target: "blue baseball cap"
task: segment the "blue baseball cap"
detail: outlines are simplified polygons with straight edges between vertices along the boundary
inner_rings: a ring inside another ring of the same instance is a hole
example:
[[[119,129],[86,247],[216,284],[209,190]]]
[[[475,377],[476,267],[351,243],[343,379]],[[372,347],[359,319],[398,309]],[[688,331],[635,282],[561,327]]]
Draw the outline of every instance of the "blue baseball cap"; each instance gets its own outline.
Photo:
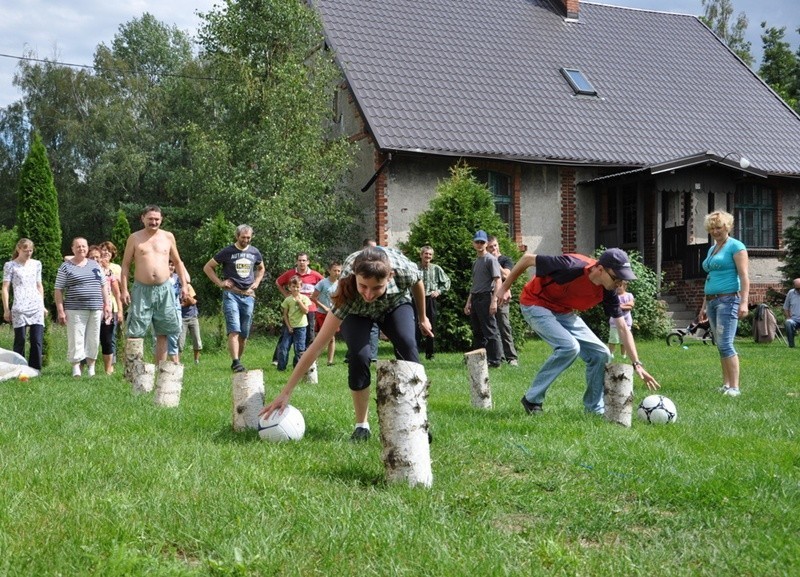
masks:
[[[473,240],[473,242],[477,241],[488,242],[488,237],[487,233],[483,230],[478,230],[475,234]]]

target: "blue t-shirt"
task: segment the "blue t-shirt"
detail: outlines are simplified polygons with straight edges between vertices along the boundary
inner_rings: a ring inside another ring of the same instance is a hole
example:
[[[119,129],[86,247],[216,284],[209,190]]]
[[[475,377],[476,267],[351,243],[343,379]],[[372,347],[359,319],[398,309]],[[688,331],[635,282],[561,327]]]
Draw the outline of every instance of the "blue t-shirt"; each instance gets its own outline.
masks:
[[[716,254],[712,254],[716,247],[716,243],[712,243],[707,256],[701,265],[708,274],[705,283],[704,294],[713,294],[735,293],[741,289],[739,276],[734,258],[735,254],[746,249],[745,245],[735,238],[729,237],[728,239]]]
[[[236,287],[241,290],[247,290],[254,283],[256,266],[262,262],[262,256],[259,250],[249,244],[245,249],[239,249],[235,244],[231,244],[220,251],[212,258],[222,266],[223,275],[225,279],[231,280]]]

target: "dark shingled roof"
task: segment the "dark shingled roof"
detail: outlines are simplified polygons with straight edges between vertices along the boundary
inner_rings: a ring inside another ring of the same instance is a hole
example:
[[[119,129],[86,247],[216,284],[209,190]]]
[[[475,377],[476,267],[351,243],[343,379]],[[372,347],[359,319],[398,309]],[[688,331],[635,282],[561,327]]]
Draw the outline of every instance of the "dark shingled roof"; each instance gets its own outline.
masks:
[[[694,16],[638,10],[581,2],[578,21],[568,21],[559,0],[330,0],[313,0],[322,17],[325,33],[380,149],[515,159],[524,161],[629,167],[646,166],[711,151],[721,156],[733,151],[748,157],[754,167],[776,174],[800,175],[800,118]],[[577,96],[559,71],[563,67],[581,69],[597,91],[599,97]]]

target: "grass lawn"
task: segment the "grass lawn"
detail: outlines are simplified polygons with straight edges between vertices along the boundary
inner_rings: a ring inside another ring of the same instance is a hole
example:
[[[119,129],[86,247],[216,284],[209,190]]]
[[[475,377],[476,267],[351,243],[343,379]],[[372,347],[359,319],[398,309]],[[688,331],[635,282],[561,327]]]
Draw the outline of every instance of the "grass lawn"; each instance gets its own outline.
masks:
[[[121,373],[74,380],[64,357],[63,329],[54,326],[52,362],[40,379],[0,382],[0,575],[128,576],[133,575],[311,575],[363,577],[373,575],[541,575],[800,576],[800,349],[740,341],[743,396],[731,399],[716,392],[721,372],[716,348],[691,340],[685,349],[656,342],[640,344],[641,357],[679,409],[676,425],[652,426],[635,420],[630,430],[582,413],[583,365],[579,360],[551,389],[541,418],[526,417],[519,400],[549,350],[537,340],[522,348],[519,369],[505,366],[490,375],[495,409],[472,409],[463,355],[441,354],[425,368],[431,384],[428,408],[434,439],[431,449],[434,482],[430,489],[385,484],[378,434],[365,444],[351,444],[352,409],[341,347],[334,367],[321,366],[319,385],[300,385],[292,401],[304,413],[307,429],[302,442],[274,445],[260,441],[255,431],[237,434],[231,430],[231,371],[226,352],[204,352],[199,366],[187,362],[180,406],[174,409],[155,408],[151,396],[133,396]],[[247,368],[263,368],[270,399],[284,382],[270,362],[275,340],[253,339],[244,357]],[[10,349],[11,335],[7,324],[0,328],[0,344]],[[636,381],[637,402],[647,393],[640,381]],[[381,358],[388,358],[391,348],[382,342]],[[373,403],[372,426],[378,429]]]

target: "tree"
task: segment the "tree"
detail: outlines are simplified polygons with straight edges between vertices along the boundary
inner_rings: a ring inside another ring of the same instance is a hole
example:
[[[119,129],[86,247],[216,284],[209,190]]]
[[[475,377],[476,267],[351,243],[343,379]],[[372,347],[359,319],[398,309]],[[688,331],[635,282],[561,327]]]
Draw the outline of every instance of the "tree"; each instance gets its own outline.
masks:
[[[735,53],[749,66],[753,66],[754,58],[751,53],[751,43],[745,40],[745,35],[748,24],[748,18],[744,12],[740,13],[733,22],[733,14],[734,10],[732,0],[700,0],[704,10],[704,15],[700,19]]]
[[[117,254],[114,262],[121,263],[122,258],[127,240],[131,233],[131,228],[128,219],[124,210],[119,209],[116,216],[116,220],[111,233],[111,241],[117,248]]]
[[[48,306],[53,306],[53,292],[56,273],[63,260],[61,248],[62,236],[57,195],[46,151],[39,134],[35,133],[33,137],[30,151],[21,168],[17,202],[17,231],[20,237],[31,238],[36,248],[36,258],[42,262],[42,271],[45,301]]]
[[[433,246],[436,253],[436,262],[451,278],[451,289],[440,296],[440,309],[437,332],[437,348],[453,351],[464,351],[470,349],[472,334],[469,319],[463,312],[472,281],[471,276],[472,266],[476,255],[471,243],[475,232],[482,229],[498,237],[501,252],[516,260],[519,256],[519,250],[508,236],[507,227],[495,210],[492,195],[486,186],[475,179],[472,169],[463,162],[451,168],[451,177],[437,186],[436,195],[430,204],[429,209],[419,215],[411,226],[408,241],[399,244],[402,251],[413,260],[418,260],[419,249],[426,244]],[[516,345],[522,344],[525,331],[524,323],[517,307],[511,306],[511,319]],[[517,295],[523,282],[519,280],[513,292]]]
[[[796,56],[792,53],[789,43],[784,40],[786,28],[767,27],[766,22],[761,22],[761,28],[765,30],[761,37],[763,45],[763,59],[758,73],[766,83],[793,108],[800,113],[800,47]]]
[[[789,220],[793,223],[783,231],[783,237],[785,248],[784,264],[778,268],[784,275],[783,286],[787,291],[793,288],[793,279],[800,278],[800,216],[789,216]]]

